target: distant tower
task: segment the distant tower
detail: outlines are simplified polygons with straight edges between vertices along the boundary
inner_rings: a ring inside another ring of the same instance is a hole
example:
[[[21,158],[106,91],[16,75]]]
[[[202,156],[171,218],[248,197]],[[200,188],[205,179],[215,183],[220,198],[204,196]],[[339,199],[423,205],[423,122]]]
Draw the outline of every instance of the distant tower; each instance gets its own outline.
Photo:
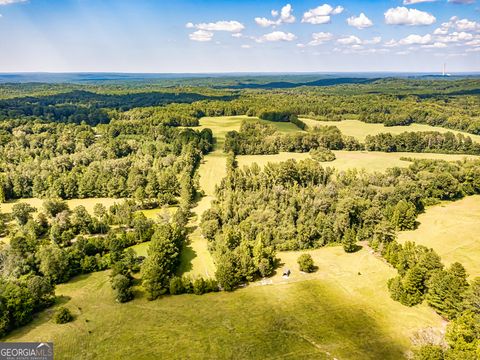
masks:
[[[446,76],[446,63],[443,64],[443,69],[442,76]]]

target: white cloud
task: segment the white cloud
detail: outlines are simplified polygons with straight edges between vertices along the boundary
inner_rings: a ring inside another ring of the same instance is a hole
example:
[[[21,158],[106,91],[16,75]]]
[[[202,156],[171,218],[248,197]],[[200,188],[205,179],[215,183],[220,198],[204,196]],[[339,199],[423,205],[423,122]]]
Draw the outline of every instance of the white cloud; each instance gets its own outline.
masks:
[[[255,21],[259,26],[263,27],[267,27],[278,24],[277,23],[277,21],[271,20],[264,17],[257,17],[256,16]]]
[[[189,33],[189,38],[194,41],[206,42],[212,39],[215,31],[221,31],[230,32],[234,34],[232,35],[239,34],[246,27],[241,23],[237,21],[216,21],[218,22],[193,24],[191,21],[186,24],[186,28],[191,29],[196,29],[198,30],[190,34]]]
[[[440,42],[436,42],[432,44],[430,44],[422,45],[422,48],[445,48],[448,46],[444,43]]]
[[[317,33],[313,33],[312,36],[312,40],[306,45],[311,46],[316,46],[321,45],[332,40],[334,36],[333,35],[332,33],[326,32],[319,32]],[[301,45],[303,44],[298,44]]]
[[[292,14],[293,10],[292,5],[288,4],[283,7],[280,11],[272,10],[271,13],[273,17],[279,17],[275,20],[268,19],[264,17],[255,17],[255,21],[258,25],[263,27],[276,26],[283,24],[290,23],[294,23],[296,19]]]
[[[280,31],[275,31],[264,35],[257,39],[255,40],[260,43],[265,42],[269,42],[288,41],[292,41],[296,39],[297,37],[293,34]]]
[[[384,14],[386,24],[393,25],[407,25],[411,26],[418,25],[430,25],[436,22],[436,18],[431,14],[415,9],[409,9],[405,7],[389,8]]]
[[[434,35],[444,35],[448,34],[449,30],[453,29],[459,31],[480,31],[480,25],[478,22],[466,19],[460,19],[456,16],[452,16],[449,21],[441,24],[441,26],[434,31]]]
[[[252,46],[247,44],[243,44],[245,45],[241,45],[241,48],[245,49],[249,49],[253,47]]]
[[[198,30],[188,35],[190,39],[190,40],[202,42],[207,42],[212,40],[214,34],[211,32],[203,30]]]
[[[232,37],[236,38],[240,38],[244,36],[243,35],[242,33],[234,33],[233,32]]]
[[[440,42],[450,43],[455,42],[459,42],[471,40],[473,39],[473,35],[471,33],[463,32],[454,32],[444,36],[438,36],[437,39]]]
[[[342,45],[350,46],[355,49],[355,48],[359,48],[362,47],[363,49],[363,45],[375,45],[380,43],[382,39],[381,37],[375,37],[369,40],[363,40],[356,36],[352,35],[344,37],[338,39],[337,42],[338,43]]]
[[[241,23],[237,21],[219,21],[211,23],[204,23],[194,24],[190,22],[186,24],[186,28],[195,28],[199,30],[210,31],[217,31],[236,32],[240,32],[244,30],[245,26]]]
[[[434,2],[437,0],[404,0],[403,3],[405,5],[410,5],[419,3],[430,2]]]
[[[347,21],[348,25],[355,27],[358,29],[364,29],[373,26],[373,22],[362,12],[358,17],[353,16],[348,18]]]
[[[330,23],[332,15],[337,15],[343,12],[344,8],[342,6],[338,6],[335,8],[328,4],[324,4],[319,6],[304,13],[302,20],[302,23],[308,23],[318,25],[316,24],[321,24]]]
[[[295,18],[292,14],[293,10],[291,5],[290,4],[286,4],[281,10],[280,15],[280,19],[281,23],[294,23],[296,19]]]
[[[399,43],[401,45],[416,45],[420,44],[422,45],[430,43],[432,40],[432,36],[429,34],[423,36],[414,34],[412,34],[400,40]]]
[[[26,2],[28,0],[0,0],[0,6],[4,5],[8,5],[10,4]]]
[[[362,42],[359,38],[353,35],[349,35],[351,36],[344,37],[337,40],[338,43],[344,45],[348,45],[361,44]]]
[[[374,39],[369,40],[365,40],[364,39],[363,44],[369,45],[367,44],[379,44],[382,40],[383,39],[379,36],[377,37],[372,38]]]

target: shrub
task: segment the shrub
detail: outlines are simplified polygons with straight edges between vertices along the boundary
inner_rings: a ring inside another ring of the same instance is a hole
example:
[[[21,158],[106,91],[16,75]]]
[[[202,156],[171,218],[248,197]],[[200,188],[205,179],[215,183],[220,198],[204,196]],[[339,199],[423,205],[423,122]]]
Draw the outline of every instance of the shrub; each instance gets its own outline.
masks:
[[[297,262],[301,271],[309,273],[315,271],[315,267],[314,262],[310,254],[303,254],[298,258]]]
[[[315,160],[321,162],[327,162],[334,161],[336,158],[335,154],[329,149],[325,148],[316,148],[318,149],[314,149],[310,150],[310,156]]]
[[[53,317],[53,321],[57,324],[64,324],[72,321],[73,320],[73,316],[68,308],[63,307],[59,307],[61,308],[58,308]]]
[[[194,280],[193,285],[193,290],[194,294],[199,295],[201,295],[205,293],[206,291],[206,284],[204,279],[202,278],[198,278]]]
[[[171,278],[169,287],[169,291],[171,295],[177,295],[182,294],[186,292],[185,289],[182,278],[176,276]]]

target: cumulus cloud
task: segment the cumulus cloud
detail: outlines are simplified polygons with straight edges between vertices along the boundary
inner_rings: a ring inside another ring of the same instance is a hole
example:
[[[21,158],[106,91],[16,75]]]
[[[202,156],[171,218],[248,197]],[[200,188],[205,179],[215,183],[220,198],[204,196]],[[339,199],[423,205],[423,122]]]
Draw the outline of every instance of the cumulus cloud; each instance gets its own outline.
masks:
[[[276,26],[287,23],[294,23],[296,19],[293,15],[293,9],[291,4],[286,4],[279,12],[275,10],[272,10],[271,13],[274,18],[279,17],[275,20],[268,19],[264,17],[255,17],[255,21],[258,25],[263,27]]]
[[[318,46],[330,41],[334,38],[333,34],[329,32],[320,32],[316,33],[312,33],[312,40],[306,44],[308,45],[306,46]],[[307,45],[301,44],[296,45],[300,47],[304,47]]]
[[[419,3],[430,2],[434,2],[437,0],[404,0],[403,3],[405,5],[410,5]]]
[[[355,17],[356,16],[349,17],[347,20],[347,24],[351,26],[355,27],[358,29],[364,29],[373,26],[373,22],[362,12],[359,16]]]
[[[8,5],[10,4],[26,2],[28,0],[0,0],[0,6],[4,5]]]
[[[245,45],[241,45],[241,48],[245,49],[249,49],[253,47],[252,46],[247,44],[243,44]]]
[[[189,35],[189,38],[194,41],[206,42],[211,40],[213,37],[215,32],[221,31],[234,33],[232,35],[240,34],[241,37],[241,31],[245,29],[245,26],[241,23],[237,21],[216,21],[218,22],[204,23],[194,24],[190,22],[186,24],[186,28],[193,29],[198,29]]]
[[[190,40],[202,42],[207,42],[212,40],[214,34],[211,32],[203,30],[198,30],[188,35],[190,39]]]
[[[194,24],[190,22],[186,24],[186,28],[195,28],[199,30],[210,31],[221,31],[232,32],[234,33],[243,31],[246,28],[243,24],[237,21],[216,21],[218,22],[204,23]]]
[[[430,25],[436,22],[436,19],[433,15],[426,12],[415,9],[409,9],[405,7],[389,8],[384,14],[386,24],[393,25],[407,25],[411,26],[418,25]]]
[[[404,38],[399,41],[400,46],[401,45],[424,45],[432,42],[432,36],[429,34],[423,36],[415,34],[411,34]]]
[[[369,40],[363,40],[356,36],[352,35],[348,36],[347,36],[337,39],[337,43],[343,45],[351,46],[353,48],[365,45],[373,45],[378,44],[381,42],[382,38],[378,36],[373,38]]]
[[[328,4],[324,4],[316,8],[311,9],[304,13],[302,20],[302,23],[308,23],[317,25],[318,24],[325,24],[331,22],[331,15],[337,15],[343,12],[344,8],[342,6],[338,6],[335,8]]]
[[[466,41],[471,40],[473,39],[473,35],[471,33],[463,32],[454,32],[447,35],[438,36],[437,39],[440,42],[449,43]]]
[[[296,39],[297,38],[294,34],[281,31],[275,31],[264,35],[259,38],[255,40],[260,43],[265,42],[292,41]]]
[[[435,29],[434,34],[437,35],[447,35],[450,30],[465,31],[480,31],[480,24],[476,21],[465,19],[460,19],[456,16],[452,16],[448,22],[443,22],[439,28]]]
[[[344,37],[337,40],[338,43],[344,45],[352,45],[356,44],[358,45],[362,43],[362,41],[357,37],[353,35],[349,35],[351,36]]]

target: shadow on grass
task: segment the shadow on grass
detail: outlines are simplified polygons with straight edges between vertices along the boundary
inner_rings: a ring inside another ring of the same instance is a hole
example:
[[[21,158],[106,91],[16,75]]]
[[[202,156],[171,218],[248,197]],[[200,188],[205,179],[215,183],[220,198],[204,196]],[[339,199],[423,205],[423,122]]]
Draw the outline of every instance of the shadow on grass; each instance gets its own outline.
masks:
[[[192,261],[197,257],[197,253],[195,251],[191,246],[189,242],[185,243],[182,249],[180,259],[180,264],[178,268],[177,273],[180,277],[181,276],[186,273],[194,269],[193,268]]]

